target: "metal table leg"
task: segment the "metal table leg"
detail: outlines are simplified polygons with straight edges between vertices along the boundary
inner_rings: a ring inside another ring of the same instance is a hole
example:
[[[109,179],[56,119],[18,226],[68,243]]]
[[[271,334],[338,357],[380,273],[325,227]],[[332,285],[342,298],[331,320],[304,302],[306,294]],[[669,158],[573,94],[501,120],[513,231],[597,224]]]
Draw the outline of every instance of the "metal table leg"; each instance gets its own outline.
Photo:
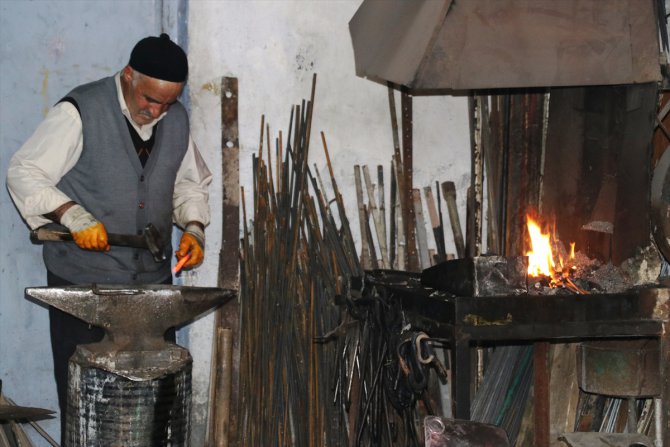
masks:
[[[470,419],[470,385],[471,381],[470,360],[470,343],[468,338],[463,339],[457,337],[454,342],[452,364],[452,401],[454,418],[468,420]]]

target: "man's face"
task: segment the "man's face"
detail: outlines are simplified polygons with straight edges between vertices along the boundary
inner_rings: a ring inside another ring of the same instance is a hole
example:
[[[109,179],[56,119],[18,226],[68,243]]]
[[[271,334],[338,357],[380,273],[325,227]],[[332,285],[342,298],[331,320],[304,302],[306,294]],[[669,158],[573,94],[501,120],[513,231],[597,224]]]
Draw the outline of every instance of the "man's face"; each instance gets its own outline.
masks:
[[[130,66],[126,66],[123,71],[121,77],[121,82],[124,98],[132,119],[137,125],[145,125],[150,123],[156,119],[162,114],[168,110],[171,105],[175,102],[183,89],[184,83],[173,82],[165,81],[149,77],[133,70]]]

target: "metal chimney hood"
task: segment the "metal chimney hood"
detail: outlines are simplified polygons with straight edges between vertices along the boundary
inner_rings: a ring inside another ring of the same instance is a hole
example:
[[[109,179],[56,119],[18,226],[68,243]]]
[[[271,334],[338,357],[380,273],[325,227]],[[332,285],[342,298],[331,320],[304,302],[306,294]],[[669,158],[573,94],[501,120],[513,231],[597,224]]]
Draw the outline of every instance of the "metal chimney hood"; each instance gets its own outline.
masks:
[[[658,81],[662,80],[657,3],[653,0],[364,0],[349,23],[353,45],[357,75],[384,83],[389,82],[407,87],[414,91],[439,89],[462,90],[472,89],[632,84]]]

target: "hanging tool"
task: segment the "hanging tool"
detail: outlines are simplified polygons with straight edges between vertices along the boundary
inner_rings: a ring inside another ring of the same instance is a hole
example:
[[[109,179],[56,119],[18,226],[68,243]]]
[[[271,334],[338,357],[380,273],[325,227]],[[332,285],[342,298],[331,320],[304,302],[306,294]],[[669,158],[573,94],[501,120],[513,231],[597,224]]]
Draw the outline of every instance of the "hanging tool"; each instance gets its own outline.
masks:
[[[146,249],[150,251],[153,257],[156,262],[162,262],[166,260],[166,256],[163,248],[164,246],[160,234],[157,229],[153,224],[149,223],[139,235],[132,235],[108,233],[108,241],[110,245],[117,246],[121,246]],[[41,241],[73,241],[72,234],[64,226],[48,224],[50,225],[40,227],[30,232],[30,238],[33,243],[37,243]]]

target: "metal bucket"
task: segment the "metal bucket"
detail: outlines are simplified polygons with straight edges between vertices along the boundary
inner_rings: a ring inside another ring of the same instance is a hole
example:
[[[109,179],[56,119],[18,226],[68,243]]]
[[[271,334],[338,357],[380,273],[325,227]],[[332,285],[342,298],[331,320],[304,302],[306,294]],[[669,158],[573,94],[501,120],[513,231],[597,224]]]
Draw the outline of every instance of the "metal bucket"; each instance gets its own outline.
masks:
[[[577,351],[578,381],[580,388],[585,392],[610,396],[625,397],[648,397],[657,396],[661,393],[659,343],[658,339],[635,339],[633,340],[620,340],[590,341],[579,344]]]

